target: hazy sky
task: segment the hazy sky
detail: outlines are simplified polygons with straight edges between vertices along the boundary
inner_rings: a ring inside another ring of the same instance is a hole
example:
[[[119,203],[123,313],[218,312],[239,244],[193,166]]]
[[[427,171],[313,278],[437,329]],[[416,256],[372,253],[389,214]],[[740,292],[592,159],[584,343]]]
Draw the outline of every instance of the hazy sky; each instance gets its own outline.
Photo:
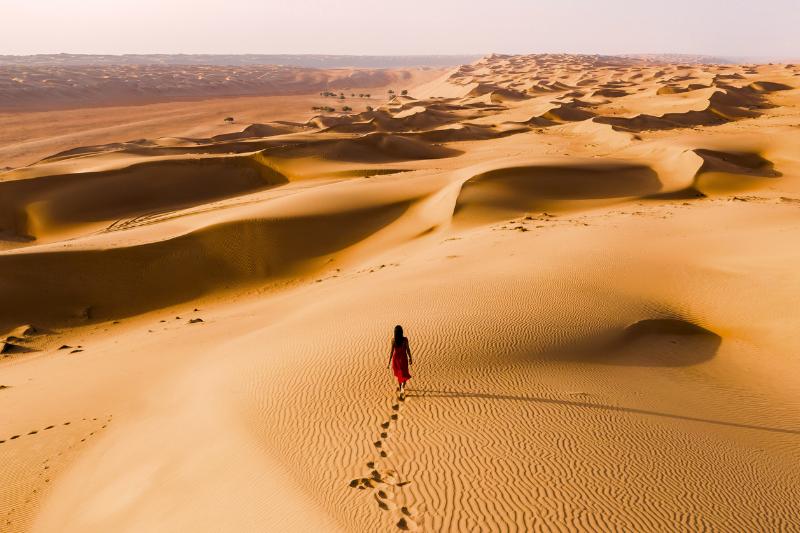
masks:
[[[340,54],[413,54],[563,52],[604,53],[696,53],[735,56],[800,56],[800,0],[400,0],[394,1],[326,0],[0,0],[3,28],[0,34],[0,54],[56,53],[317,53]]]

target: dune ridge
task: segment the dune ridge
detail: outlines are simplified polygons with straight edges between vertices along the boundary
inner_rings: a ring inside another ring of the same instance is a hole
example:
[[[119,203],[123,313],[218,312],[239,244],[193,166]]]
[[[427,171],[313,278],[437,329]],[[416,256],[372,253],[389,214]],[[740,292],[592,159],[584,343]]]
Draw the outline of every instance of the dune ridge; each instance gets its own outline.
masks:
[[[800,108],[800,67],[789,65],[696,64],[692,58],[647,58],[552,54],[516,56],[494,54],[430,78],[424,73],[368,99],[347,99],[334,111],[317,111],[333,97],[303,95],[274,101],[276,115],[211,125],[191,114],[160,135],[95,133],[83,145],[59,143],[46,155],[19,143],[0,148],[12,158],[39,156],[0,173],[0,441],[0,530],[17,532],[198,531],[799,531],[800,380],[798,313],[800,166],[797,148]],[[414,358],[406,397],[400,398],[386,367],[393,325],[404,325]],[[384,71],[363,74],[385,84]]]

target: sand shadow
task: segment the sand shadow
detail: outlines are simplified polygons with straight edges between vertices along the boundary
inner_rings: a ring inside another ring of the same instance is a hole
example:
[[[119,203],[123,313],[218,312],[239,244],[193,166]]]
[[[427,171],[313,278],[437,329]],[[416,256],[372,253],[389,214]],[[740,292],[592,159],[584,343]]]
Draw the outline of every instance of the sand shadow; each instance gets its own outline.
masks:
[[[614,330],[605,332],[550,355],[550,360],[619,366],[660,367],[672,367],[693,366],[712,359],[716,354],[723,339],[714,332],[685,320],[665,318],[667,319],[644,319],[629,325],[621,331]]]
[[[586,402],[534,396],[479,393],[464,391],[451,391],[428,389],[409,389],[406,397],[427,398],[465,398],[489,400],[526,402],[609,411],[650,416],[710,424],[734,428],[754,430],[793,435],[800,435],[800,429],[788,429],[716,420],[648,410],[636,408]]]
[[[17,344],[12,343],[7,341],[0,341],[0,356],[6,357],[7,356],[11,356],[16,354],[31,353],[38,350],[25,346]]]
[[[598,200],[641,196],[658,192],[663,187],[656,172],[648,166],[623,162],[608,162],[584,161],[502,168],[496,169],[472,177],[464,183],[456,205],[456,211],[468,204],[475,203],[488,204],[520,210],[528,209],[531,203],[544,200],[553,201]]]

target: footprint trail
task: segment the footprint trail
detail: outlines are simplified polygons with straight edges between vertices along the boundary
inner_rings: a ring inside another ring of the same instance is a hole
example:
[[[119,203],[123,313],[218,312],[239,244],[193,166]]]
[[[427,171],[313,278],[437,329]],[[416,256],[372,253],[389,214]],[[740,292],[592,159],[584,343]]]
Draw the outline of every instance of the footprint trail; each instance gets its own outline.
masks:
[[[372,443],[378,457],[369,461],[364,465],[370,470],[367,476],[352,479],[348,485],[355,490],[371,491],[373,500],[378,508],[393,515],[393,521],[399,530],[418,530],[417,511],[405,503],[403,488],[412,482],[402,477],[391,459],[391,440],[398,430],[398,426],[406,399],[405,395],[399,394],[392,406],[388,419],[380,424],[379,438]]]

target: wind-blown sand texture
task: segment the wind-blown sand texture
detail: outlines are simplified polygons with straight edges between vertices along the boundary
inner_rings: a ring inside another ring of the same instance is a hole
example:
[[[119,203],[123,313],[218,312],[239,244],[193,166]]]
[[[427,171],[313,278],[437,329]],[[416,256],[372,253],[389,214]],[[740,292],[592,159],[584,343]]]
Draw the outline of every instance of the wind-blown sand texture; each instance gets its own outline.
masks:
[[[234,126],[223,133],[100,143],[59,153],[0,174],[0,349],[0,530],[7,531],[700,531],[800,531],[800,282],[800,68],[792,65],[675,65],[585,56],[490,56],[365,110]],[[404,325],[415,359],[407,398],[398,400],[387,364],[393,325]]]

